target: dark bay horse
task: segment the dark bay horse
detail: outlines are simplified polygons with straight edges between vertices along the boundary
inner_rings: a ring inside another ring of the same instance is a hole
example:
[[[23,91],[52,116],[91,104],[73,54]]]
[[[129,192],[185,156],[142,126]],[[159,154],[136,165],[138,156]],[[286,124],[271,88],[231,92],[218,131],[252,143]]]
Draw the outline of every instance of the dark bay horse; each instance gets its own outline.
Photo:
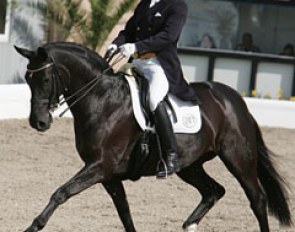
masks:
[[[127,179],[136,180],[143,176],[155,176],[158,159],[158,152],[154,145],[155,140],[151,139],[150,155],[145,157],[140,152],[140,141],[144,134],[136,122],[133,113],[129,89],[127,84],[120,74],[114,73],[106,61],[96,53],[82,46],[71,43],[50,43],[33,51],[16,47],[17,51],[29,60],[27,68],[26,79],[32,94],[29,122],[32,127],[39,131],[44,131],[50,128],[52,121],[50,109],[59,103],[61,94],[65,97],[73,115],[77,150],[85,165],[76,175],[53,193],[48,204],[24,232],[35,232],[41,230],[46,224],[56,209],[70,198],[97,183],[102,183],[115,205],[126,232],[136,232],[122,182]],[[196,188],[202,196],[202,200],[184,223],[183,230],[193,232],[204,216],[225,193],[225,189],[205,172],[203,163],[217,156],[221,159],[227,168],[239,182],[247,196],[254,214],[257,219],[261,232],[269,232],[268,211],[274,215],[282,225],[290,226],[292,222],[285,182],[273,166],[272,153],[267,149],[256,121],[249,112],[244,101],[236,91],[223,84],[211,82],[205,83],[191,84],[200,98],[203,124],[201,130],[196,134],[177,134],[177,145],[180,158],[181,171],[176,174],[183,180]]]

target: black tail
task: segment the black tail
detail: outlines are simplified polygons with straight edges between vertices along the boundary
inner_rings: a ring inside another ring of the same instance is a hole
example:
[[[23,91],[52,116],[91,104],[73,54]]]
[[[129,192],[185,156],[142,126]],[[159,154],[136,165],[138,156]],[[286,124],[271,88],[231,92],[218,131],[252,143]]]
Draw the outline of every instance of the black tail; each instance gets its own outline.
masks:
[[[267,197],[268,202],[268,206],[270,213],[274,215],[279,221],[283,225],[288,226],[292,226],[292,220],[289,207],[288,200],[288,196],[286,188],[286,183],[274,167],[271,157],[274,155],[266,146],[263,140],[261,132],[256,122],[256,134],[258,150],[258,177]]]

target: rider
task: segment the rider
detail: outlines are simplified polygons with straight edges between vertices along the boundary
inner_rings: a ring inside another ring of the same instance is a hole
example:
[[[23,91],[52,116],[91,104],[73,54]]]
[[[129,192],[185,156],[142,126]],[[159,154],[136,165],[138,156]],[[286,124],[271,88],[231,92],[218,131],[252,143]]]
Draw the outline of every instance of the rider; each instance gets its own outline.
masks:
[[[133,63],[145,76],[148,80],[150,85],[149,89],[150,99],[150,109],[153,113],[156,130],[159,136],[162,150],[164,154],[167,169],[161,167],[157,174],[157,178],[164,178],[167,176],[179,171],[178,156],[175,136],[163,100],[168,91],[185,101],[198,100],[193,90],[184,79],[179,59],[177,55],[177,43],[187,16],[187,6],[184,0],[141,0],[135,10],[133,15],[128,21],[125,27],[108,47],[108,53],[115,52],[118,48],[123,55],[127,57],[131,56],[133,59]]]

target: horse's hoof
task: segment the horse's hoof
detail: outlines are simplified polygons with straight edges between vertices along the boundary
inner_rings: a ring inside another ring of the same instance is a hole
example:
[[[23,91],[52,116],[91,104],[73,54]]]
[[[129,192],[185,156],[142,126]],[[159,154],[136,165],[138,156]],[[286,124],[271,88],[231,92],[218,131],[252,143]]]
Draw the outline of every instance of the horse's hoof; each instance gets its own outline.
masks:
[[[23,232],[35,232],[39,231],[35,228],[30,227],[28,228]]]
[[[197,232],[197,224],[195,223],[193,224],[192,224],[186,228],[185,227],[184,232]]]

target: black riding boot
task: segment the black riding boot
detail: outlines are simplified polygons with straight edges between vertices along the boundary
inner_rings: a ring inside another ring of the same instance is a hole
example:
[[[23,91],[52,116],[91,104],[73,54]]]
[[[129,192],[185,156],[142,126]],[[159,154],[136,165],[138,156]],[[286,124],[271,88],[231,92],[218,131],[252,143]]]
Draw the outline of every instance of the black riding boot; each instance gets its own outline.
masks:
[[[158,134],[164,159],[165,159],[166,167],[166,169],[164,165],[160,165],[159,168],[157,175],[157,178],[165,178],[168,176],[166,175],[171,175],[175,172],[181,171],[180,170],[178,162],[178,156],[176,152],[177,148],[176,145],[176,141],[171,122],[165,107],[164,101],[160,102],[156,109],[154,113],[154,119],[155,123],[156,131]]]

